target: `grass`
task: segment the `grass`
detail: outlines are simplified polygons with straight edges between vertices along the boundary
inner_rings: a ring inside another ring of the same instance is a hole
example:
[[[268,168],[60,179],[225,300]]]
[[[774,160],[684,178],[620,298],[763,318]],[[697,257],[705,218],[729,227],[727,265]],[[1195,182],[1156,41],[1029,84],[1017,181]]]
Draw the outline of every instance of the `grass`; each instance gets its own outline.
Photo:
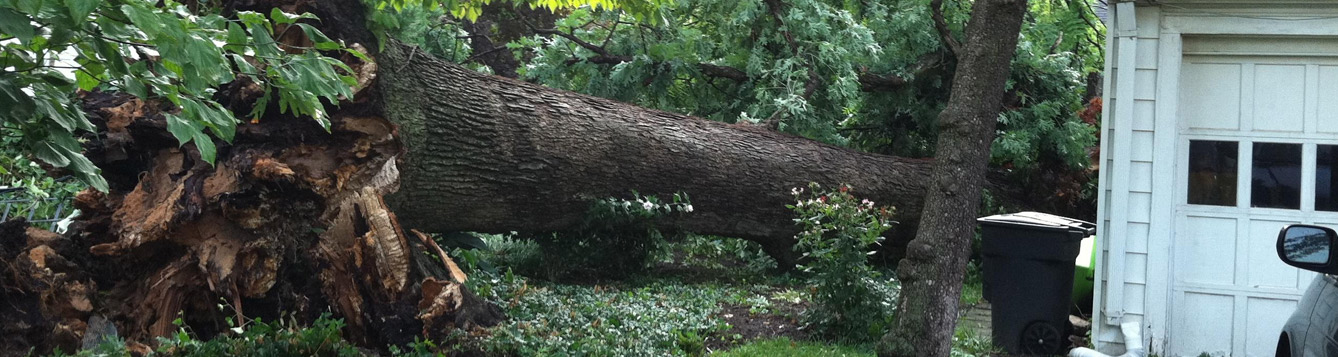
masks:
[[[990,336],[981,333],[971,328],[959,324],[954,332],[953,347],[951,354],[952,357],[979,357],[1000,355],[1003,351],[1003,349],[993,344]]]
[[[872,345],[847,345],[810,341],[793,341],[787,338],[776,339],[757,340],[726,351],[710,354],[714,357],[753,357],[820,356],[837,357],[876,356]]]
[[[976,305],[984,301],[983,294],[983,274],[981,270],[980,262],[971,260],[968,264],[963,283],[963,287],[961,291],[960,306],[964,307]]]

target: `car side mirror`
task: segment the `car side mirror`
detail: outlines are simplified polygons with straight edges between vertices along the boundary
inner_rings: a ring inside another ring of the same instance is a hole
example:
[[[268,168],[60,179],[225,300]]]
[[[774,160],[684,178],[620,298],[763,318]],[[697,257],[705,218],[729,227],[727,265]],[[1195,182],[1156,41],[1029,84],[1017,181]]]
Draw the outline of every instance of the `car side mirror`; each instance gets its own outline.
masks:
[[[1281,260],[1289,265],[1308,270],[1328,274],[1338,274],[1338,264],[1335,247],[1338,243],[1338,236],[1332,228],[1310,225],[1295,224],[1284,227],[1279,234],[1277,242],[1277,251]]]

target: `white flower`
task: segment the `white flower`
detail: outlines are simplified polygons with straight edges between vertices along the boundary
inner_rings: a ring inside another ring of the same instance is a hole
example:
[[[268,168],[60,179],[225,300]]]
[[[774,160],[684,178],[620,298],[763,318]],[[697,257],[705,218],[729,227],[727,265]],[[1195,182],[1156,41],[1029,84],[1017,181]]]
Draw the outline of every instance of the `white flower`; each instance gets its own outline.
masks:
[[[693,206],[689,204],[689,205],[686,206],[685,209],[686,212],[692,212],[693,210]]]
[[[652,210],[655,206],[654,204],[648,201],[643,201],[642,204],[643,209],[648,211]]]

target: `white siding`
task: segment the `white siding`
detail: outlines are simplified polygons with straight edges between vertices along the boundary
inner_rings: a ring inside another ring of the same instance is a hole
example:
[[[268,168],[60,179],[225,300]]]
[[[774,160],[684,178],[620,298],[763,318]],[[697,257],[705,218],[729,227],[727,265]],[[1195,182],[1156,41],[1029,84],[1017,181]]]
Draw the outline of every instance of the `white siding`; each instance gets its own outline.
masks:
[[[1099,263],[1102,280],[1095,299],[1094,339],[1099,350],[1109,353],[1123,352],[1119,330],[1101,310],[1112,301],[1119,299],[1121,318],[1141,319],[1146,311],[1148,245],[1153,200],[1158,190],[1153,181],[1155,162],[1159,159],[1155,139],[1157,98],[1159,30],[1160,11],[1154,7],[1138,7],[1133,68],[1121,68],[1117,24],[1111,24],[1107,41],[1107,62],[1112,69],[1107,72],[1103,121],[1102,150],[1103,162],[1099,192],[1105,197],[1099,197],[1098,234],[1102,247]],[[1134,86],[1132,98],[1121,98],[1120,77],[1132,72]],[[1121,122],[1120,108],[1132,108],[1131,122]],[[1129,134],[1125,147],[1114,147],[1118,133]],[[1119,247],[1121,257],[1112,257],[1111,247]],[[1114,209],[1124,210],[1122,217],[1111,217]],[[1110,274],[1110,269],[1120,269],[1119,274]],[[1125,158],[1125,162],[1115,163],[1117,157]],[[1124,190],[1115,193],[1116,185]],[[1119,126],[1127,126],[1127,131],[1120,130]]]

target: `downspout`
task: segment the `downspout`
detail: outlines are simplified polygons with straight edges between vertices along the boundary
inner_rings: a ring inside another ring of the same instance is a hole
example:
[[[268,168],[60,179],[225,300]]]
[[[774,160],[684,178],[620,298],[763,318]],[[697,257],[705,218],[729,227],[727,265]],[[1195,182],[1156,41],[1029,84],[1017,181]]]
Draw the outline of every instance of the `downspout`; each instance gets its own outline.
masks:
[[[1147,356],[1147,352],[1145,348],[1142,344],[1141,331],[1141,322],[1137,321],[1131,321],[1121,324],[1121,328],[1125,341],[1126,352],[1118,357],[1143,357]],[[1079,347],[1071,350],[1068,354],[1069,357],[1117,357],[1109,355],[1087,348]]]
[[[1107,325],[1120,325],[1125,314],[1124,301],[1124,277],[1128,220],[1129,180],[1132,127],[1134,120],[1134,97],[1136,81],[1137,21],[1134,2],[1129,1],[1116,3],[1116,19],[1118,46],[1118,58],[1115,111],[1112,124],[1115,132],[1111,149],[1113,156],[1111,183],[1110,228],[1103,240],[1109,244],[1108,265],[1106,263],[1108,284],[1103,315]]]

